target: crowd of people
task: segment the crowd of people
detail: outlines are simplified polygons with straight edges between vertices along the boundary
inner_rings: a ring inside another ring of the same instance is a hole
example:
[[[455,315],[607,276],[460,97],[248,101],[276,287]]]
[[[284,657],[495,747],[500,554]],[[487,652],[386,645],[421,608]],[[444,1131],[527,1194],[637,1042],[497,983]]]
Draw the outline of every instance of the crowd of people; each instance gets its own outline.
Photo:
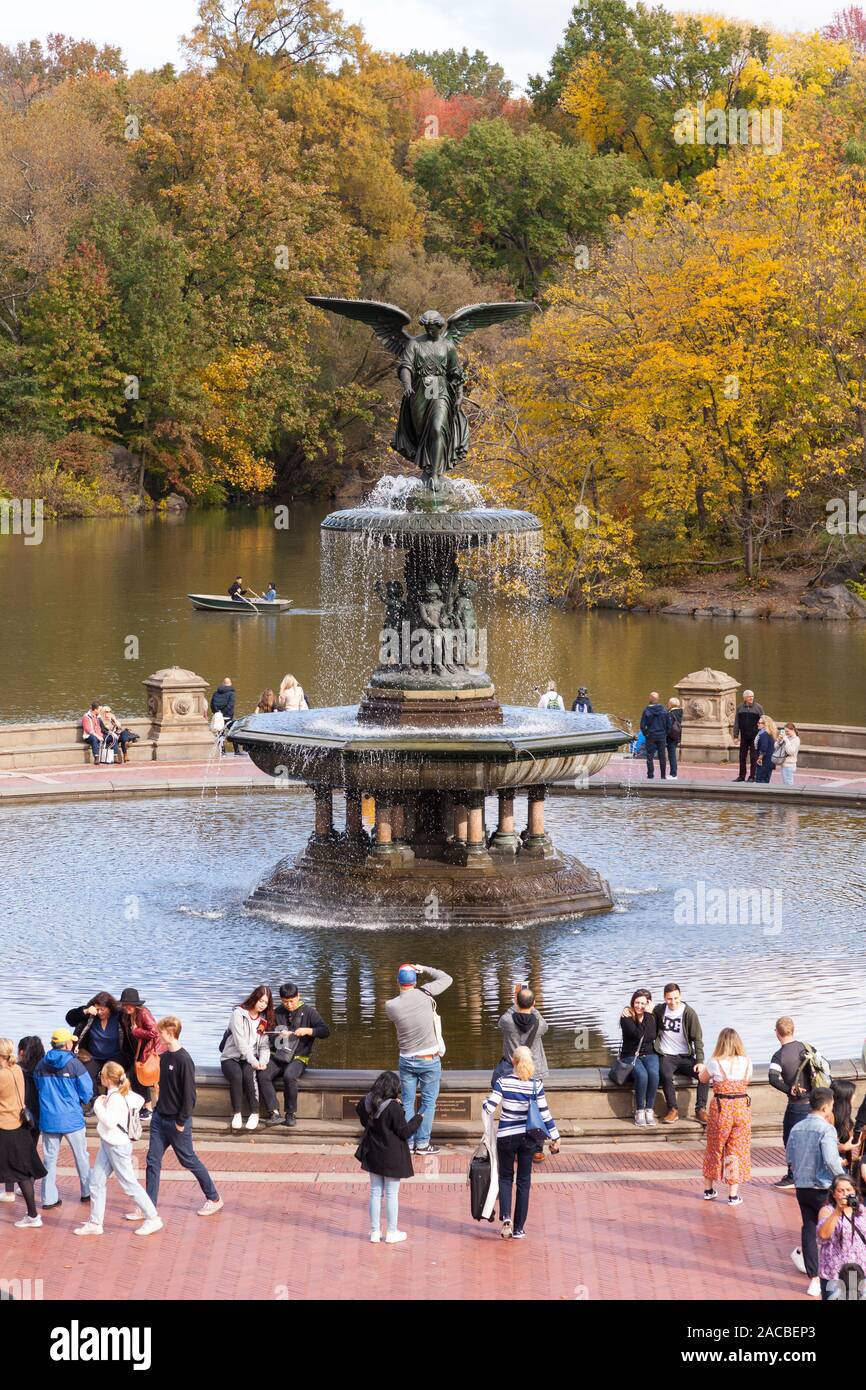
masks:
[[[21,1229],[42,1227],[34,1189],[40,1180],[42,1212],[60,1208],[56,1168],[64,1137],[74,1157],[81,1204],[89,1204],[89,1217],[74,1230],[81,1237],[102,1235],[108,1186],[112,1176],[133,1205],[125,1214],[139,1236],[152,1235],[164,1226],[157,1207],[163,1158],[168,1148],[196,1179],[205,1199],[197,1214],[207,1218],[223,1208],[223,1200],[193,1145],[192,1117],[196,1102],[194,1062],[180,1042],[182,1022],[171,1013],[157,1021],[136,989],[128,986],[116,997],[104,990],[66,1013],[67,1026],[55,1029],[47,1053],[38,1036],[0,1040],[0,1201],[12,1203],[19,1188],[27,1211],[15,1224]],[[767,1080],[787,1098],[781,1129],[788,1168],[775,1186],[795,1190],[802,1231],[791,1260],[808,1278],[807,1294],[831,1301],[851,1297],[852,1270],[866,1299],[866,1098],[854,1115],[854,1082],[831,1078],[829,1063],[814,1045],[797,1038],[793,1019],[784,1015],[777,1020]],[[658,1090],[664,1097],[663,1125],[679,1120],[678,1087],[696,1085],[695,1119],[705,1128],[704,1201],[715,1201],[725,1186],[728,1207],[740,1206],[751,1175],[751,1060],[736,1029],[723,1027],[710,1054],[706,1055],[700,1018],[673,981],[655,1004],[649,987],[636,988],[620,1017],[621,1047],[609,1074],[613,1083],[633,1088],[635,1126],[655,1126]],[[403,1243],[409,1236],[399,1228],[399,1184],[414,1173],[413,1160],[438,1154],[432,1133],[445,1047],[439,1001],[454,981],[443,969],[405,962],[397,969],[397,992],[384,1006],[396,1034],[397,1069],[382,1072],[355,1109],[364,1132],[355,1156],[369,1178],[370,1241],[380,1244],[385,1207],[385,1244]],[[491,1221],[497,1202],[502,1239],[526,1238],[533,1166],[559,1150],[560,1136],[543,1087],[548,1068],[543,1040],[548,1028],[527,981],[515,984],[512,1003],[498,1021],[501,1049],[482,1108],[484,1139],[492,1164],[486,1213]],[[296,1125],[299,1085],[317,1042],[329,1038],[331,1028],[292,980],[279,987],[277,1005],[269,985],[259,985],[232,1009],[219,1046],[220,1066],[229,1088],[232,1132],[267,1125]],[[132,1144],[149,1125],[144,1186],[134,1176]],[[99,1148],[91,1165],[86,1140],[86,1115],[95,1116]]]
[[[259,715],[306,710],[310,707],[304,690],[293,674],[287,673],[280,683],[277,694],[270,686],[263,691],[253,713]],[[210,727],[218,741],[220,752],[223,751],[226,738],[231,739],[231,725],[236,721],[236,694],[232,678],[226,675],[213,693],[210,702]],[[241,756],[242,750],[235,746],[234,753]]]
[[[783,786],[794,786],[800,740],[796,726],[790,722],[778,726],[755,701],[754,691],[744,690],[742,702],[734,714],[733,737],[738,741],[739,770],[735,782],[770,783],[774,770],[779,769]],[[632,745],[633,756],[645,755],[648,780],[654,780],[656,762],[662,780],[677,780],[679,751],[682,739],[683,711],[680,700],[675,696],[662,703],[658,692],[652,691],[640,718],[639,736]]]
[[[124,727],[116,717],[110,706],[93,701],[81,719],[83,741],[90,748],[94,765],[101,766],[129,761],[129,744],[139,741],[139,735]]]

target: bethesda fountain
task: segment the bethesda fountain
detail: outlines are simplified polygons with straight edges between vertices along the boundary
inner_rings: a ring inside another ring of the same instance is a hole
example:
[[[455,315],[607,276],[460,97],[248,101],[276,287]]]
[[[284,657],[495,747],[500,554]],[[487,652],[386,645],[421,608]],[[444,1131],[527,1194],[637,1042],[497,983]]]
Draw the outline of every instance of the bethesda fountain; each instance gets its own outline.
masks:
[[[446,320],[436,310],[420,315],[421,334],[409,335],[410,315],[392,304],[311,296],[311,304],[367,324],[395,358],[403,396],[392,447],[420,469],[421,479],[401,489],[399,505],[370,505],[334,512],[321,523],[325,537],[365,556],[367,595],[382,603],[379,657],[358,705],[244,717],[233,725],[229,736],[268,775],[303,780],[314,792],[315,823],[303,852],[280,862],[252,894],[247,906],[293,921],[368,926],[420,923],[539,922],[612,907],[610,888],[597,872],[556,849],[545,827],[545,799],[550,783],[587,777],[605,765],[629,737],[606,717],[501,705],[486,669],[486,634],[475,609],[479,570],[501,567],[503,554],[540,552],[541,524],[530,512],[477,505],[448,476],[467,454],[469,433],[463,406],[464,371],[456,346],[470,331],[536,311],[531,302],[466,305]],[[498,802],[495,828],[485,825],[485,807],[494,794]],[[374,557],[388,557],[391,578],[372,574]],[[343,793],[344,825],[335,824],[334,792]]]

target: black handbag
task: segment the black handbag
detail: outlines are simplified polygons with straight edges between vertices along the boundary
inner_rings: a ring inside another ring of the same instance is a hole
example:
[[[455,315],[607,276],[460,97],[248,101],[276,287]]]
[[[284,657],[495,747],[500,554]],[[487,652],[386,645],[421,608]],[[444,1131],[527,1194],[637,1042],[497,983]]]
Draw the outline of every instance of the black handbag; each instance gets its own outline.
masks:
[[[610,1068],[608,1075],[611,1082],[620,1086],[629,1081],[633,1074],[635,1062],[640,1055],[642,1043],[642,1038],[638,1046],[638,1051],[632,1059],[628,1060],[624,1059],[621,1053]]]
[[[38,1126],[33,1114],[27,1106],[24,1100],[24,1095],[22,1091],[21,1097],[22,1103],[19,1116],[20,1122],[22,1127],[32,1134],[38,1130]],[[16,1083],[16,1090],[18,1089]]]
[[[482,1144],[476,1150],[470,1162],[468,1177],[470,1193],[470,1213],[473,1219],[479,1221],[484,1219],[483,1211],[489,1191],[491,1178],[491,1160],[486,1145]],[[492,1222],[495,1218],[492,1211],[487,1220]]]

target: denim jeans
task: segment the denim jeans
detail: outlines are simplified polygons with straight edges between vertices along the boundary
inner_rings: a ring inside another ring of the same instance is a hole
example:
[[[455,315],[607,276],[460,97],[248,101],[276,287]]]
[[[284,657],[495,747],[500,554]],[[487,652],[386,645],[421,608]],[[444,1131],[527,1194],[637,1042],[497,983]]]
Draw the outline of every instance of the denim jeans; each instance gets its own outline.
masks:
[[[114,1173],[121,1188],[135,1203],[149,1220],[157,1216],[156,1208],[144,1189],[136,1179],[133,1166],[131,1141],[121,1145],[110,1145],[102,1141],[91,1172],[91,1222],[103,1226],[108,1181]]]
[[[219,1195],[206,1167],[194,1150],[192,1136],[192,1119],[187,1117],[182,1131],[178,1130],[175,1119],[161,1114],[157,1110],[152,1116],[146,1165],[146,1194],[155,1205],[158,1199],[162,1161],[166,1148],[172,1149],[182,1167],[193,1173],[206,1199],[214,1201],[219,1200]]]
[[[504,1221],[511,1216],[512,1195],[515,1161],[517,1166],[516,1186],[517,1191],[514,1215],[514,1230],[523,1231],[528,1211],[534,1155],[538,1150],[537,1144],[527,1134],[519,1134],[497,1140],[497,1154],[499,1169],[499,1199],[500,1219]]]
[[[659,1087],[659,1055],[653,1052],[635,1059],[633,1076],[635,1103],[635,1110],[651,1109],[654,1107],[655,1097]]]
[[[102,744],[102,740],[98,739],[95,735],[86,735],[83,739],[84,743],[88,744],[91,749],[94,764],[99,763],[99,756]]]
[[[82,1128],[67,1134],[42,1134],[43,1159],[47,1172],[42,1185],[42,1204],[49,1206],[54,1205],[59,1199],[56,1177],[56,1172],[61,1140],[65,1137],[68,1141],[73,1154],[79,1180],[81,1198],[90,1196],[90,1166],[87,1147],[86,1130]]]
[[[414,1118],[416,1091],[420,1085],[420,1112],[422,1116],[422,1124],[409,1142],[417,1151],[427,1147],[431,1137],[436,1100],[439,1094],[441,1078],[441,1060],[437,1058],[430,1060],[400,1057],[399,1072],[403,1106],[408,1121]]]
[[[392,1234],[397,1231],[400,1179],[383,1177],[377,1174],[370,1173],[369,1215],[371,1232],[379,1231],[380,1227],[383,1190],[385,1196],[387,1233]]]
[[[786,786],[793,787],[794,783],[796,768],[789,766],[786,764],[782,764],[781,769],[781,774],[782,784]]]

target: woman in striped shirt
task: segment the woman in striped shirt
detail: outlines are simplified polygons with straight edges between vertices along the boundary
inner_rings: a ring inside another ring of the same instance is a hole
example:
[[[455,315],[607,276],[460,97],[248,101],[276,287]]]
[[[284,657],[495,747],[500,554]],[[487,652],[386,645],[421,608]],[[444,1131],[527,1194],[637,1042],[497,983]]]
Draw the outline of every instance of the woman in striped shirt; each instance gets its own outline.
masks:
[[[484,1112],[492,1115],[501,1104],[497,1141],[497,1151],[499,1174],[499,1199],[502,1239],[523,1238],[528,1210],[534,1156],[543,1146],[545,1138],[549,1139],[551,1155],[559,1152],[559,1133],[548,1106],[542,1081],[534,1079],[534,1065],[530,1048],[518,1047],[512,1055],[512,1072],[497,1079],[483,1105]],[[528,1129],[532,1099],[538,1106],[546,1130]],[[517,1169],[517,1191],[513,1227],[511,1217],[515,1162]]]

